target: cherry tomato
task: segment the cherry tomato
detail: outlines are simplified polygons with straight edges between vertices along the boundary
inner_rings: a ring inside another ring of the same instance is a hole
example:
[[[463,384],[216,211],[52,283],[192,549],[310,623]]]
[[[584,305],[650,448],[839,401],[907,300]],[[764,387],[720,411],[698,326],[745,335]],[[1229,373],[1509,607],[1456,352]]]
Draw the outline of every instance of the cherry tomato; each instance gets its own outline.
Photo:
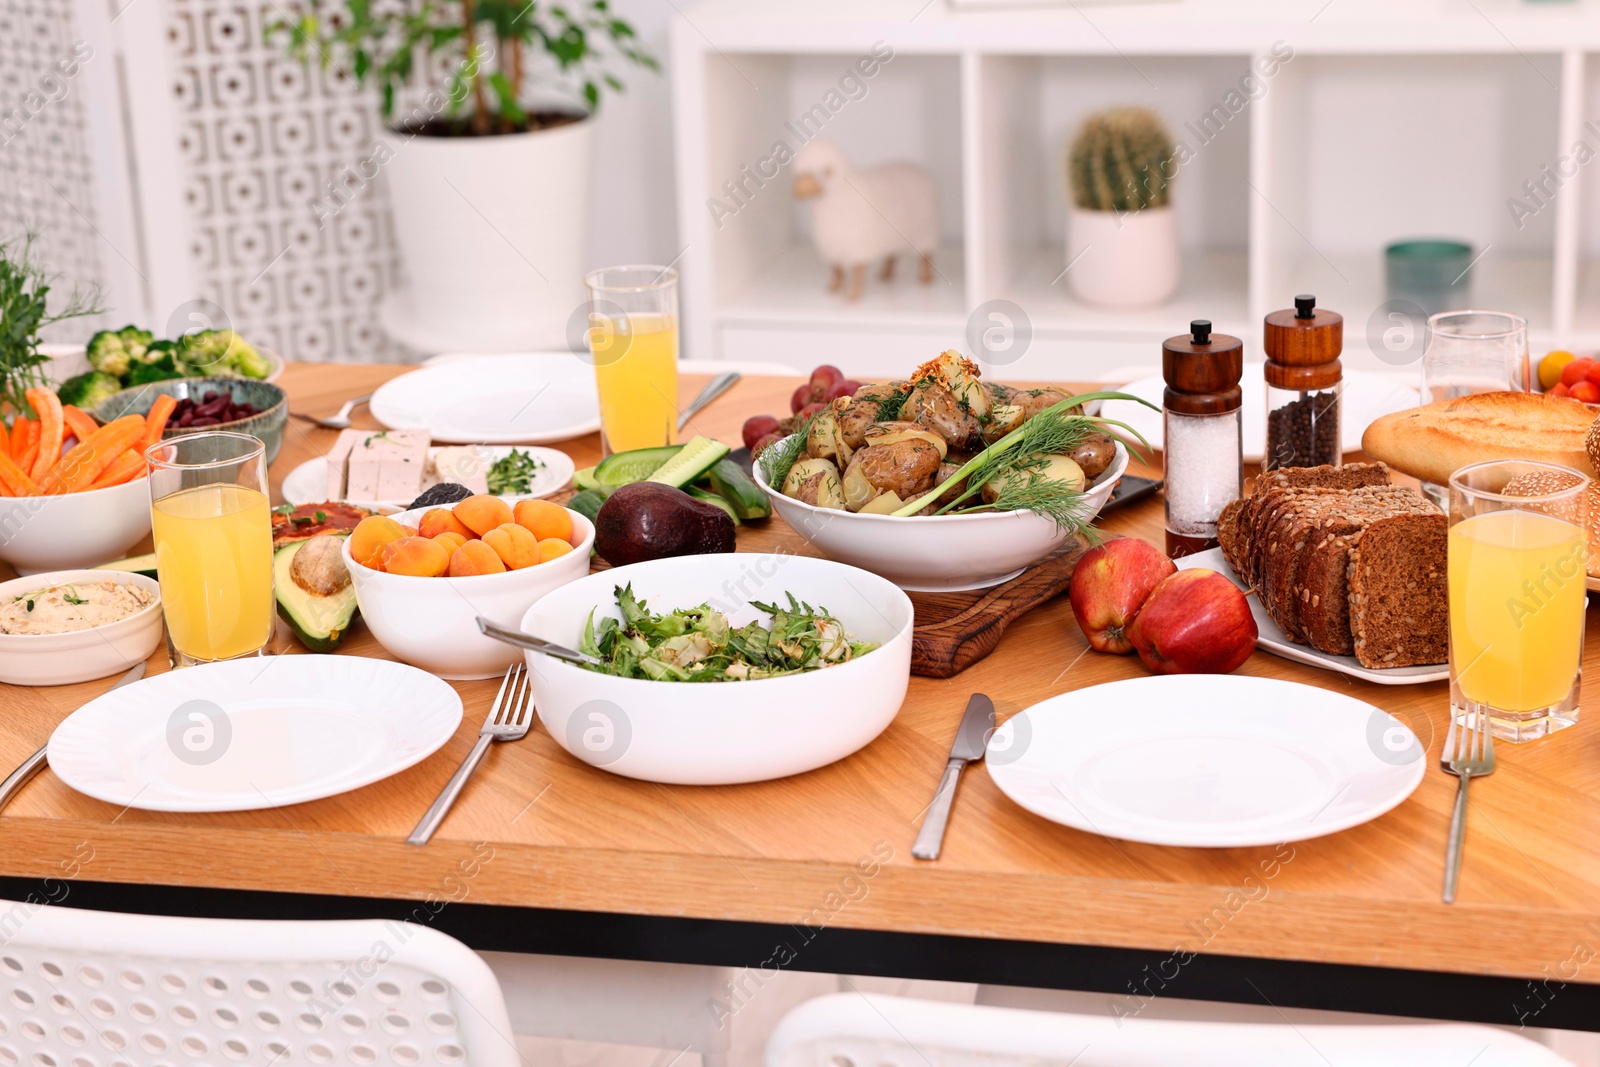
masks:
[[[1565,397],[1570,395],[1570,390],[1568,386],[1562,383],[1558,382],[1548,390],[1545,395],[1552,396]]]
[[[1586,357],[1580,357],[1570,362],[1561,370],[1560,383],[1571,387],[1586,378],[1590,369],[1594,366],[1594,361]]]
[[[752,417],[745,422],[742,429],[742,438],[746,447],[753,450],[756,442],[762,438],[778,431],[780,422],[774,417],[769,415],[758,415]]]
[[[1586,373],[1585,378],[1589,381],[1600,385],[1600,363],[1594,363]]]
[[[1600,386],[1593,381],[1585,380],[1571,387],[1569,394],[1571,398],[1578,400],[1586,404],[1600,404]]]

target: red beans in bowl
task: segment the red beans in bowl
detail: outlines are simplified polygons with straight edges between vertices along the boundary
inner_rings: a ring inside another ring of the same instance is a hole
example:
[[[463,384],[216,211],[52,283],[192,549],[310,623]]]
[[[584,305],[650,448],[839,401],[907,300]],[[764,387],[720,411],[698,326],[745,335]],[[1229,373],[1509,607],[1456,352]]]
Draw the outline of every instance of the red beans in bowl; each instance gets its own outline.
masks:
[[[236,403],[229,393],[218,391],[207,391],[197,404],[194,399],[186,397],[179,400],[173,410],[168,425],[177,428],[197,428],[217,425],[251,417],[260,413],[256,407],[248,403]]]

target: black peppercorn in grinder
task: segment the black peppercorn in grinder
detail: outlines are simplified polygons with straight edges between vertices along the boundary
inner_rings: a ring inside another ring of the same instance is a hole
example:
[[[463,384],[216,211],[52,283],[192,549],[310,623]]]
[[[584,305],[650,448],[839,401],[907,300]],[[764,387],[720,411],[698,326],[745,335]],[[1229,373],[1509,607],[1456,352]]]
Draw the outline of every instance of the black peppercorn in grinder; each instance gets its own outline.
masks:
[[[1342,460],[1340,417],[1342,382],[1342,315],[1315,306],[1315,296],[1297,295],[1294,308],[1272,312],[1265,317],[1264,328],[1267,439],[1262,464],[1264,470],[1287,467],[1338,466]]]

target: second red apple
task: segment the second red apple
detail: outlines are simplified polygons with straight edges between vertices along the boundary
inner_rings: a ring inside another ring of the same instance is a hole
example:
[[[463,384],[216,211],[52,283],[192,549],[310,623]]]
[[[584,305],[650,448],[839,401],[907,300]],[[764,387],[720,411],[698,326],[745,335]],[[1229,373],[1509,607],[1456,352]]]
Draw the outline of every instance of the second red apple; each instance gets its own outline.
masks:
[[[1173,561],[1149,543],[1132,536],[1108,541],[1087,551],[1075,567],[1070,581],[1069,598],[1075,618],[1092,648],[1102,652],[1127,654],[1135,650],[1125,633],[1151,592],[1162,580],[1177,571]]]

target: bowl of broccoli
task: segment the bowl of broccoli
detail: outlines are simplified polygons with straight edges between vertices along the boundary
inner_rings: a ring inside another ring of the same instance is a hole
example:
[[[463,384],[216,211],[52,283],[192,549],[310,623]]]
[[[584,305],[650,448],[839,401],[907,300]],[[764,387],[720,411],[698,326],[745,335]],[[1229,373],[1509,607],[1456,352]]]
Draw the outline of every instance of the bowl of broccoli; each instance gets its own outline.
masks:
[[[186,333],[173,340],[157,340],[151,331],[130,325],[117,330],[103,330],[96,333],[82,350],[59,348],[51,353],[57,373],[52,376],[60,382],[57,391],[63,402],[90,411],[118,391],[155,382],[191,378],[221,378],[272,382],[282,373],[283,361],[275,353],[254,347],[232,330],[202,330]]]

